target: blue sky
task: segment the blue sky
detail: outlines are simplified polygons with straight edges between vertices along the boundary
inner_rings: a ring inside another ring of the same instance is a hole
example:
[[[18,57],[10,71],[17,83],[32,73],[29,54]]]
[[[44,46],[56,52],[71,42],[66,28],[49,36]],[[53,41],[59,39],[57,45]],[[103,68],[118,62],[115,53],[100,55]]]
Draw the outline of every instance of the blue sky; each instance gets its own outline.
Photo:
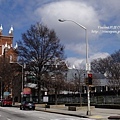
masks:
[[[89,62],[93,59],[99,58],[103,58],[113,53],[118,50],[119,50],[120,42],[120,9],[119,4],[120,6],[120,0],[104,0],[106,1],[100,0],[47,0],[0,0],[0,24],[2,24],[3,28],[3,35],[7,35],[11,25],[13,25],[14,31],[14,42],[21,39],[21,33],[25,33],[27,29],[29,29],[31,24],[35,24],[36,22],[40,22],[46,25],[51,29],[55,29],[57,36],[61,39],[61,43],[65,45],[65,53],[67,57],[66,61],[72,65],[79,66],[81,66],[81,64],[85,63],[86,53],[85,30],[81,28],[75,24],[69,21],[62,23],[59,22],[58,19],[72,20],[86,27],[88,32],[88,43],[89,47],[88,51],[89,55]]]

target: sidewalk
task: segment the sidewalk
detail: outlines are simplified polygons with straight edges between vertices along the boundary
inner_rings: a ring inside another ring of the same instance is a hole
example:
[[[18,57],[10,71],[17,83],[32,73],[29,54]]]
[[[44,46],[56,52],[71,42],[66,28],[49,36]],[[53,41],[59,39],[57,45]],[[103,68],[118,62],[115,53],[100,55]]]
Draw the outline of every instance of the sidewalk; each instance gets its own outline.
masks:
[[[64,106],[64,107],[59,106],[55,106],[50,108],[45,108],[42,106],[36,105],[36,110],[47,112],[55,113],[60,114],[75,116],[84,118],[88,118],[100,120],[108,120],[108,117],[113,116],[120,116],[120,110],[118,109],[104,109],[91,107],[91,115],[86,115],[87,111],[87,107],[80,107],[76,109],[78,110],[74,111],[70,111],[69,112],[68,107]]]

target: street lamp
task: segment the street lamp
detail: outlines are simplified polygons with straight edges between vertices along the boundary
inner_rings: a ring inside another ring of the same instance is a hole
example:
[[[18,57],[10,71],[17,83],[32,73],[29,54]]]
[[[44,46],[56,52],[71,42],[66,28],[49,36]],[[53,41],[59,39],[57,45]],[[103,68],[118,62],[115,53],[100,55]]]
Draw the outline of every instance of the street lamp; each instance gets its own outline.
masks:
[[[80,27],[85,30],[85,34],[86,46],[86,72],[88,75],[90,68],[90,66],[88,62],[88,43],[87,32],[87,28],[84,26],[72,20],[70,20],[58,19],[59,22],[62,22],[69,21],[74,23]],[[89,90],[89,85],[87,85],[87,92],[88,106],[87,115],[91,115],[90,106],[90,97],[89,93],[90,95]]]
[[[2,77],[0,75],[1,83],[1,102],[2,100]]]
[[[69,21],[74,23],[79,26],[85,30],[85,34],[86,46],[86,70],[88,70],[88,65],[89,67],[88,60],[88,43],[87,32],[87,28],[80,24],[72,20],[66,20],[60,19],[57,21],[62,22]]]
[[[22,89],[21,87],[23,93],[23,82],[24,78],[23,71],[24,73],[23,69],[24,71],[24,65],[21,65],[21,64],[17,62],[18,65],[21,66],[22,70]]]
[[[23,95],[23,91],[24,87],[23,88],[24,85],[23,83],[24,79],[24,75],[23,74],[24,70],[23,72],[24,68],[24,65],[19,64],[21,63],[15,62],[11,62],[9,63],[15,64],[15,63],[19,65],[22,69],[22,85],[21,90]]]

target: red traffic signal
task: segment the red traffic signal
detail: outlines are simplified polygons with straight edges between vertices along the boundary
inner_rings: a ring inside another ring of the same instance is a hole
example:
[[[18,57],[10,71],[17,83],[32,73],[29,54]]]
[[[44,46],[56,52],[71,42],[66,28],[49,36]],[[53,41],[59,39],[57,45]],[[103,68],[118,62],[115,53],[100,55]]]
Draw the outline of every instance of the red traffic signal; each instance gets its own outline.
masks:
[[[89,72],[88,77],[92,78],[92,74],[90,73]]]
[[[92,85],[92,74],[90,72],[88,75],[88,84],[91,85]]]

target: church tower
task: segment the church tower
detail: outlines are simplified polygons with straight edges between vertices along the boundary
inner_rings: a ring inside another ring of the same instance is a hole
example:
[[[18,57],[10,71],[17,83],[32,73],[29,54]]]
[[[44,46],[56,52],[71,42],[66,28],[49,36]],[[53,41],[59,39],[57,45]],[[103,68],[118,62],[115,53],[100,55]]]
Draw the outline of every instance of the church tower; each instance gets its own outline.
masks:
[[[12,62],[16,62],[17,60],[17,43],[14,48],[13,45],[13,29],[12,25],[9,31],[9,35],[4,35],[2,34],[3,28],[1,24],[0,29],[0,56],[2,57],[3,56],[9,59],[11,63]]]

